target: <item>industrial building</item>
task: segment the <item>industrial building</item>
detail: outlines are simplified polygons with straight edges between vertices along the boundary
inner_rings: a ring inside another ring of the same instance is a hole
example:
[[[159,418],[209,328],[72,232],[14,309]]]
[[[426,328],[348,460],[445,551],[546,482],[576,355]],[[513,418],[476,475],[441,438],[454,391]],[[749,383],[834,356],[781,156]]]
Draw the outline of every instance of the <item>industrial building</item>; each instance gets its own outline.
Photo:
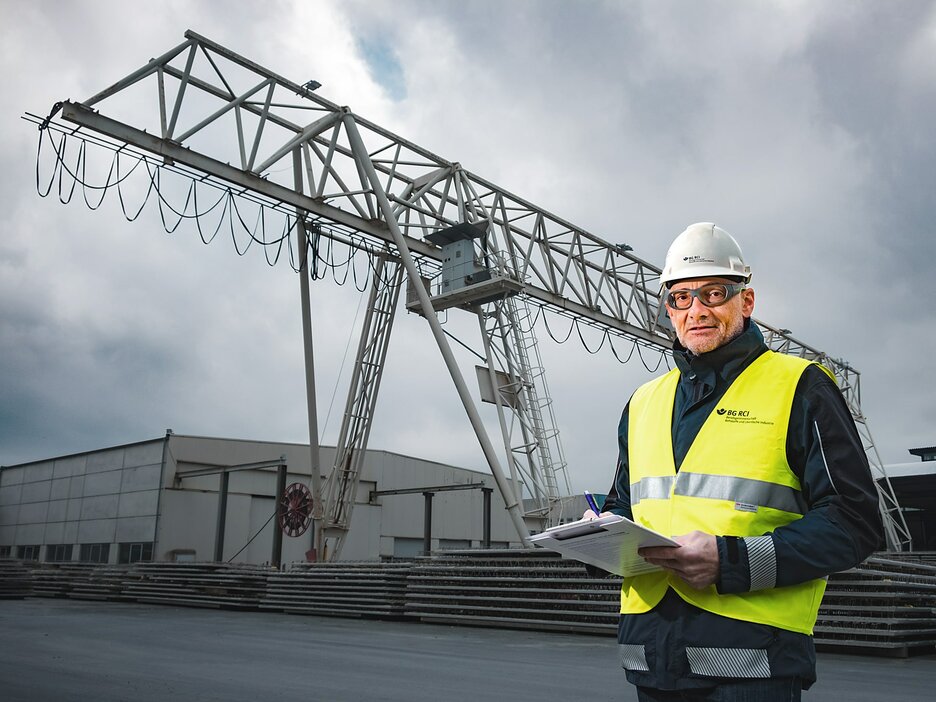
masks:
[[[888,465],[887,474],[891,489],[901,507],[902,513],[912,537],[913,551],[936,551],[936,447],[931,446],[908,449],[910,454],[919,457],[919,461]]]
[[[163,437],[0,468],[0,556],[40,562],[131,563],[139,561],[227,561],[258,564],[299,562],[322,557],[312,553],[311,532],[276,524],[276,497],[283,484],[305,486],[310,480],[311,453],[307,444],[189,436],[167,431]],[[367,450],[355,497],[351,525],[339,559],[349,561],[371,561],[414,557],[427,552],[472,548],[518,548],[522,545],[490,474],[379,450]],[[913,551],[936,551],[935,449],[909,449],[923,461],[889,466],[888,475],[914,539]],[[320,461],[325,470],[334,463],[335,447],[321,446]],[[568,497],[565,520],[581,513],[585,504]],[[535,533],[544,527],[542,520],[526,517],[528,530]]]
[[[311,557],[311,529],[291,537],[298,529],[278,529],[275,517],[280,465],[288,485],[309,483],[311,462],[309,445],[188,436],[168,432],[159,438],[0,468],[0,556],[47,562],[75,561],[116,564],[143,561],[230,561],[259,564],[304,561]],[[521,545],[491,475],[384,451],[368,449],[357,488],[351,526],[339,557],[343,560],[374,560],[415,556],[426,551],[480,547],[507,548]],[[320,447],[321,466],[332,466],[335,448]],[[277,531],[283,532],[280,554],[275,553]],[[531,531],[541,525],[529,523]]]

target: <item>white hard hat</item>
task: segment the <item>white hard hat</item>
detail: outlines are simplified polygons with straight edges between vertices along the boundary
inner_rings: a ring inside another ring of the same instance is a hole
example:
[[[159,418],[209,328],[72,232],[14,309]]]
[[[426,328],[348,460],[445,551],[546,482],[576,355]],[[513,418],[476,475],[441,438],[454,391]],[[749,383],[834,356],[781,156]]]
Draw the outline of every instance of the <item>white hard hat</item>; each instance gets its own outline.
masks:
[[[661,277],[662,284],[668,287],[673,282],[686,279],[706,277],[725,277],[736,278],[747,284],[751,278],[750,266],[745,264],[740,247],[737,242],[729,233],[712,223],[693,223],[673,241],[667,253]]]

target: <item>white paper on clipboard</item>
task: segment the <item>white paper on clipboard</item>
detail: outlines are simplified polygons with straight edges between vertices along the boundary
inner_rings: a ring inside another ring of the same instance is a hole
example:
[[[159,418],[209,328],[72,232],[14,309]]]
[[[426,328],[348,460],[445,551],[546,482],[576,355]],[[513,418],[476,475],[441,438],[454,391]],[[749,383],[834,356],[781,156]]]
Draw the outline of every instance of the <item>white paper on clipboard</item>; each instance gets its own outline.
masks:
[[[624,576],[630,576],[660,570],[660,568],[645,561],[637,552],[638,548],[649,546],[679,546],[674,540],[624,517],[616,515],[609,515],[595,519],[585,519],[551,528],[530,537],[534,543],[559,553],[566,557],[593,565],[609,572]]]

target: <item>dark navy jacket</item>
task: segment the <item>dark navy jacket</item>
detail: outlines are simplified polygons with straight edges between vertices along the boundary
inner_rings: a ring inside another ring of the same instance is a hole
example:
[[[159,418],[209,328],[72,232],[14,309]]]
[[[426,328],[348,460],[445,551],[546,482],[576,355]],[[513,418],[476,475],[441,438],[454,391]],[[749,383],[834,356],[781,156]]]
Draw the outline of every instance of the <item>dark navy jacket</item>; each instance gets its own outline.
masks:
[[[810,367],[801,376],[793,399],[786,449],[788,463],[800,481],[808,509],[804,517],[772,532],[773,554],[766,564],[749,555],[744,540],[716,535],[720,560],[719,593],[736,593],[750,591],[752,567],[761,579],[764,567],[775,568],[776,587],[823,577],[853,567],[883,545],[878,497],[865,452],[848,407],[834,382],[820,368]],[[645,650],[647,670],[627,670],[628,679],[638,685],[666,689],[710,686],[724,679],[692,673],[685,650],[733,648],[766,652],[771,677],[800,678],[806,688],[815,680],[815,653],[812,637],[772,627],[724,618],[689,605],[671,590],[652,612],[642,615],[621,616],[619,639],[625,652],[637,646]],[[676,342],[674,358],[680,373],[673,413],[672,438],[677,471],[706,418],[738,375],[767,349],[758,326],[746,321],[744,333],[724,346],[696,357]],[[628,407],[624,408],[618,430],[619,452],[617,471],[603,509],[631,518],[628,459]]]

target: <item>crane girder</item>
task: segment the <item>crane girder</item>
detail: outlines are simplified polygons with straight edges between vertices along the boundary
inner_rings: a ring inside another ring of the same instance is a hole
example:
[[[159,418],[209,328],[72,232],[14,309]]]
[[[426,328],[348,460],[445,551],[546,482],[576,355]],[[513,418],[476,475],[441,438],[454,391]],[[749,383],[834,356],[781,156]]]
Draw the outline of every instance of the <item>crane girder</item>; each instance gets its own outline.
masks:
[[[186,41],[105,90],[80,103],[65,102],[63,118],[176,163],[181,163],[238,187],[302,209],[332,225],[322,230],[325,236],[340,236],[343,230],[364,233],[393,249],[393,241],[373,202],[347,139],[341,139],[341,118],[345,109],[189,30]],[[660,318],[659,269],[618,245],[608,242],[377,125],[355,115],[376,171],[387,178],[385,186],[411,251],[433,271],[440,258],[438,248],[423,241],[426,234],[458,223],[466,210],[473,219],[489,221],[491,239],[481,243],[487,254],[501,253],[510,276],[524,284],[524,293],[538,304],[655,347],[669,349],[672,335]],[[131,126],[92,108],[152,76],[158,77],[156,115],[151,115],[154,133]],[[297,193],[292,185],[279,184],[264,168],[272,170],[297,144],[303,148],[308,192]],[[252,128],[243,117],[225,122],[224,143],[239,145],[236,153],[210,155],[187,143],[207,134],[231,113],[254,116]],[[776,329],[777,344],[791,347],[807,357],[822,359],[841,377],[838,363]],[[222,58],[249,73],[248,88],[239,92],[222,69]],[[166,79],[178,81],[174,100],[167,100]],[[188,114],[190,126],[176,134],[182,113]],[[198,54],[210,58],[196,76]],[[278,140],[268,141],[273,127],[283,132]],[[266,88],[266,94],[260,102],[249,99]],[[316,118],[304,123],[295,116],[311,114]],[[182,69],[172,62],[184,57]],[[497,242],[500,252],[492,250],[492,240]],[[222,106],[203,103],[222,100]],[[229,163],[240,159],[240,169]],[[292,102],[282,102],[284,93]]]

